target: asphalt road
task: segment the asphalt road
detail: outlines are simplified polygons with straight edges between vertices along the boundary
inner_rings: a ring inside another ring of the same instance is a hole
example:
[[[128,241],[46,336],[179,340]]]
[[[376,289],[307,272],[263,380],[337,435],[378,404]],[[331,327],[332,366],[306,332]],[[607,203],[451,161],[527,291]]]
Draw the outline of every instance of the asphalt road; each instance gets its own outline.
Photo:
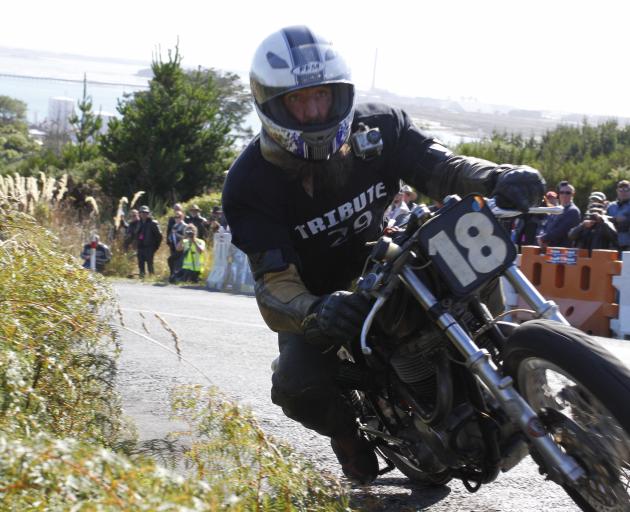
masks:
[[[193,383],[217,386],[230,398],[251,407],[266,432],[290,443],[323,470],[341,477],[341,472],[327,440],[285,417],[269,398],[271,370],[270,364],[277,354],[276,334],[268,330],[259,314],[254,297],[209,292],[205,290],[119,281],[114,283],[125,326],[140,334],[121,329],[122,352],[119,364],[118,388],[122,395],[124,412],[135,421],[141,440],[159,439],[182,426],[169,420],[169,391],[178,384]],[[359,505],[364,500],[380,502],[382,510],[473,511],[479,512],[536,511],[568,512],[578,510],[560,487],[544,480],[531,460],[527,459],[508,473],[500,475],[496,481],[471,494],[456,480],[436,490],[429,490],[412,485],[401,473],[393,472],[384,475],[368,488],[354,487],[352,492]],[[163,328],[156,317],[156,313],[166,320],[178,335],[181,352],[185,361],[180,362],[175,354],[172,336]],[[620,341],[616,346],[626,355],[630,352]],[[148,340],[141,335],[151,337],[162,346]]]

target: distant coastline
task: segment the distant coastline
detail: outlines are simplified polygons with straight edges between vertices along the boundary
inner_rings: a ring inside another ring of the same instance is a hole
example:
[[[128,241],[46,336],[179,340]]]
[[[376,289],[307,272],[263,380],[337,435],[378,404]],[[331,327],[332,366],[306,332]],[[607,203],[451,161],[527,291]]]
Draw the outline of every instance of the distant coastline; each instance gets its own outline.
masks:
[[[37,76],[1,73],[0,71],[0,78],[12,78],[38,80],[74,83],[83,83],[83,80],[75,79],[46,76]],[[148,84],[146,85],[128,83],[99,81],[87,79],[86,81],[88,85],[120,86],[122,87],[149,88]]]
[[[84,60],[90,62],[98,62],[124,64],[129,65],[147,66],[151,63],[145,60],[120,58],[116,57],[105,57],[91,56],[69,53],[54,52],[46,50],[38,50],[1,46],[0,47],[0,56],[14,57],[23,59],[38,58],[45,56],[55,58],[78,60]]]

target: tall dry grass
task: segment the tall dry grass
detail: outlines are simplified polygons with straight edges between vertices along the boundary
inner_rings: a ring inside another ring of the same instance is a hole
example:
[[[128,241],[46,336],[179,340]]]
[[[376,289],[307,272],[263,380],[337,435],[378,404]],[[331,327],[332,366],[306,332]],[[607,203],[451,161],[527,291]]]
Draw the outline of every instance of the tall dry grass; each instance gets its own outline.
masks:
[[[0,176],[0,201],[4,200],[9,202],[19,211],[33,216],[42,225],[56,235],[67,252],[78,257],[85,244],[89,242],[94,234],[98,234],[102,242],[110,246],[112,259],[105,269],[105,275],[124,277],[136,277],[139,273],[135,251],[124,247],[124,221],[127,211],[135,207],[146,192],[137,190],[130,200],[126,197],[120,197],[115,215],[110,219],[103,215],[96,199],[92,196],[85,197],[84,204],[77,205],[66,197],[68,181],[67,174],[55,179],[41,171],[38,176],[25,177],[18,174]],[[155,255],[155,275],[151,279],[164,282],[169,276],[167,261],[169,251],[165,241]],[[162,226],[163,233],[166,226]]]
[[[5,511],[158,511],[295,511],[348,512],[348,496],[337,480],[319,471],[294,452],[264,435],[251,412],[222,398],[216,391],[207,391],[199,387],[179,388],[173,394],[173,412],[189,426],[180,434],[190,447],[184,455],[188,470],[185,477],[158,464],[147,449],[134,450],[121,414],[120,400],[114,388],[117,347],[111,327],[111,293],[103,277],[80,268],[50,231],[41,227],[27,213],[14,211],[9,203],[0,199],[0,331],[0,510]]]

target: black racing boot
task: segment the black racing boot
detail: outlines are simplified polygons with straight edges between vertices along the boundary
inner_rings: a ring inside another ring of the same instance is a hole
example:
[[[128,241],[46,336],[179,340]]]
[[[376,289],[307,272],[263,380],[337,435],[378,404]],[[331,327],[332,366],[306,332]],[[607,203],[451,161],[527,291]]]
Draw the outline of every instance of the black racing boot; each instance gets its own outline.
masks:
[[[378,461],[373,448],[367,440],[356,431],[347,435],[331,437],[331,446],[340,463],[345,476],[352,481],[362,484],[369,484],[378,476],[379,468]]]

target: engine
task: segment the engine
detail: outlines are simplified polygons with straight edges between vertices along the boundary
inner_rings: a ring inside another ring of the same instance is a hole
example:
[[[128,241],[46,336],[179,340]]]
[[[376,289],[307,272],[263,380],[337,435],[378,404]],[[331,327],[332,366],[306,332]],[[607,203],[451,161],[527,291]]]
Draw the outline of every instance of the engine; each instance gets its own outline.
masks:
[[[391,357],[390,362],[399,379],[410,387],[417,396],[428,402],[432,402],[435,398],[437,390],[435,358],[437,353],[442,350],[444,343],[443,334],[437,331],[427,331],[417,337],[398,346]]]

